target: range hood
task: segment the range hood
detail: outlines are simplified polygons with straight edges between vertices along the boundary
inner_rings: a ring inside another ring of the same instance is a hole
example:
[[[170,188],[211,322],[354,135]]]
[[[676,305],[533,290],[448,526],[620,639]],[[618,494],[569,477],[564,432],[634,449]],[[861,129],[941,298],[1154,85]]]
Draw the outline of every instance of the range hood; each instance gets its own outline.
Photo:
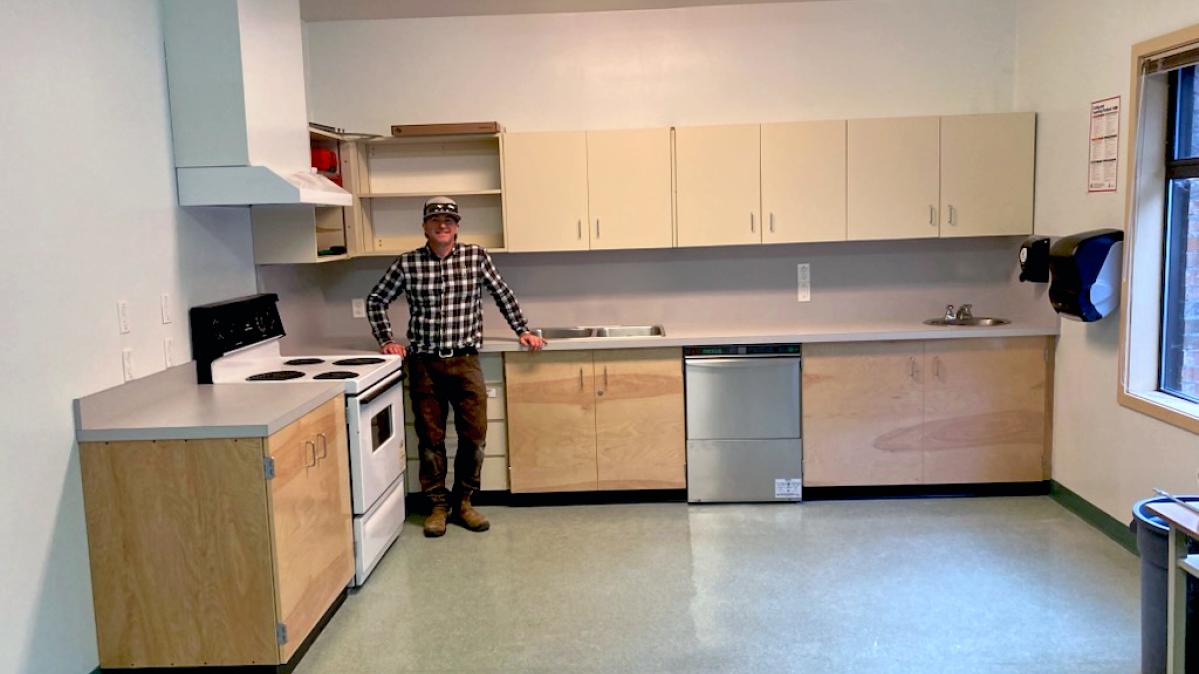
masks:
[[[298,0],[164,0],[163,19],[174,154],[180,206],[231,206],[297,204],[348,206],[352,200],[350,193],[310,169],[301,21]]]

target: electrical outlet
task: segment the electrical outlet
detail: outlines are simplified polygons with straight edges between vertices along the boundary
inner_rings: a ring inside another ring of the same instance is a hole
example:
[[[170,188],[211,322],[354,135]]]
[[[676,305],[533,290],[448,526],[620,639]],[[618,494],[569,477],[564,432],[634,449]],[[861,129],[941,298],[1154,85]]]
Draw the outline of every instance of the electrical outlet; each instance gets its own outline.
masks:
[[[161,313],[161,320],[164,325],[172,323],[172,317],[170,295],[163,292],[160,299]]]
[[[130,348],[126,348],[122,350],[122,361],[123,377],[126,382],[130,381],[134,378],[133,369],[133,350]]]
[[[130,330],[128,315],[128,303],[124,300],[119,300],[117,303],[117,316],[118,320],[119,334],[128,334]]]
[[[165,337],[163,341],[164,363],[167,368],[173,367],[173,338],[169,337]]]
[[[365,318],[366,316],[365,300],[360,298],[355,298],[351,300],[352,308],[352,318]]]
[[[810,263],[801,263],[797,265],[797,282],[797,302],[810,302],[811,298],[811,288]]]

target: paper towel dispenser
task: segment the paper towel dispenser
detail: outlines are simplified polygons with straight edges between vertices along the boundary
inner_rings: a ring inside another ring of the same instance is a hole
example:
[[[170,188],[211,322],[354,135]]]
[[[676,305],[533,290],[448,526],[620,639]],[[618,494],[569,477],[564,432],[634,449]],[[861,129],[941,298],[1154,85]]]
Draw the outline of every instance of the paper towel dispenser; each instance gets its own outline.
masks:
[[[1052,243],[1049,253],[1049,263],[1052,279],[1049,290],[1050,301],[1055,310],[1065,318],[1087,322],[1096,321],[1110,314],[1118,307],[1121,278],[1123,231],[1115,229],[1098,229],[1060,238]]]

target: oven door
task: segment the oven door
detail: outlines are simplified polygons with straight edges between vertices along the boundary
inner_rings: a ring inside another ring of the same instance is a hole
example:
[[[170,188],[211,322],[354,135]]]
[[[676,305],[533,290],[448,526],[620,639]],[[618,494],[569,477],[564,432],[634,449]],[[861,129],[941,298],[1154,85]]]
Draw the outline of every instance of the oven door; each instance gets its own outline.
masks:
[[[404,408],[402,390],[403,372],[397,371],[360,395],[347,398],[347,420],[349,440],[353,510],[356,515],[366,513],[389,487],[399,478],[405,466],[404,427]]]

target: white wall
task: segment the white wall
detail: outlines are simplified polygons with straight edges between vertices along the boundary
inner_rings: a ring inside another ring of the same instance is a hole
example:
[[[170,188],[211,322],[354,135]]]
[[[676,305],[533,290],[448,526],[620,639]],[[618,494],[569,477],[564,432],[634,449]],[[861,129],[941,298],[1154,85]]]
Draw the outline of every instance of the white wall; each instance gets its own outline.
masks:
[[[0,188],[4,209],[0,229],[5,250],[0,269],[0,362],[4,441],[0,453],[0,598],[0,672],[84,674],[97,665],[77,447],[73,443],[72,399],[122,382],[121,348],[132,348],[138,377],[164,368],[163,337],[173,337],[176,363],[190,359],[186,307],[255,291],[247,209],[179,210],[175,202],[159,9],[156,0],[4,2],[0,5],[4,64],[0,71],[0,144],[7,162]],[[118,298],[129,301],[131,334],[118,336],[115,305]],[[158,306],[160,293],[172,295],[175,322],[162,326]]]
[[[823,2],[731,6],[645,11],[310,23],[305,32],[310,107],[314,120],[355,130],[387,134],[392,123],[497,120],[511,130],[587,129],[1007,111],[1011,109],[1014,14],[1012,2],[962,2],[958,0],[831,0]]]
[[[1016,108],[1038,111],[1036,218],[1038,231],[1053,237],[1101,227],[1123,228],[1127,156],[1119,157],[1120,187],[1117,193],[1091,194],[1086,193],[1089,102],[1119,94],[1128,106],[1131,46],[1135,43],[1199,22],[1199,4],[1191,0],[1160,0],[1132,2],[1125,0],[1021,0],[1019,11],[1016,89]],[[1198,493],[1199,437],[1123,407],[1116,402],[1119,339],[1118,320],[1108,319],[1090,325],[1063,321],[1055,377],[1055,400],[1053,478],[1118,519],[1129,520],[1132,502],[1153,495],[1153,486],[1186,493]],[[1127,110],[1122,115],[1121,154],[1126,150]]]

